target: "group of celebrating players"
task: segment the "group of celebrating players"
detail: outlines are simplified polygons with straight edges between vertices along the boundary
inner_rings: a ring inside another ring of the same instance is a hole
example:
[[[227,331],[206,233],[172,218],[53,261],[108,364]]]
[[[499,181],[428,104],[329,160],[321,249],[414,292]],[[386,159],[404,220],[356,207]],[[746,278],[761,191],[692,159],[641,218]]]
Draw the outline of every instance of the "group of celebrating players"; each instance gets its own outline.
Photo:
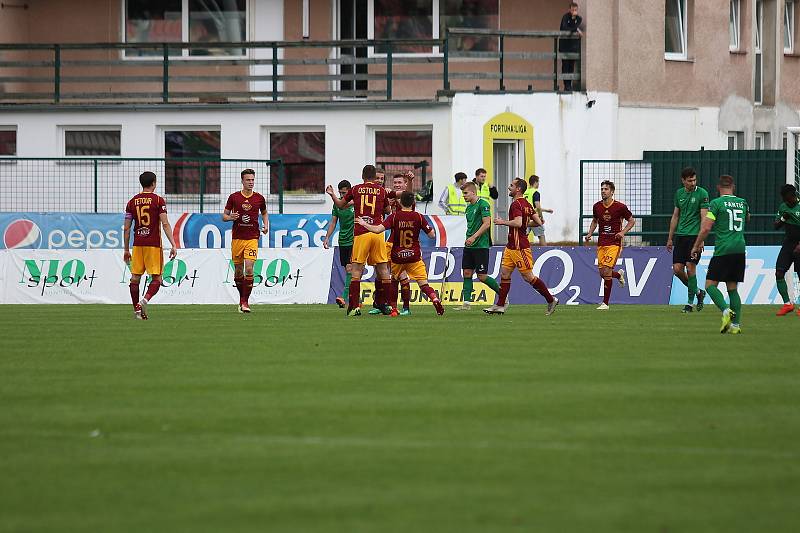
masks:
[[[384,173],[371,164],[362,168],[362,183],[353,186],[347,181],[340,182],[336,192],[331,185],[325,189],[335,205],[323,246],[329,249],[331,235],[339,224],[339,258],[347,273],[343,293],[336,301],[351,316],[361,316],[361,277],[366,265],[375,266],[376,278],[372,314],[402,316],[410,314],[410,281],[416,282],[440,316],[446,312],[439,296],[429,283],[418,236],[423,232],[432,238],[436,235],[422,214],[416,212],[412,172],[394,175],[391,189],[384,188]],[[741,300],[736,286],[745,279],[745,250],[744,227],[750,216],[748,201],[734,195],[734,179],[728,175],[720,176],[717,187],[720,196],[710,201],[706,190],[698,186],[695,170],[687,167],[681,174],[682,188],[677,189],[666,249],[673,251],[673,272],[687,288],[688,301],[683,312],[702,311],[705,295],[709,295],[722,313],[721,333],[740,334]],[[492,217],[484,183],[459,180],[463,173],[455,175],[466,205],[467,228],[462,263],[464,281],[461,306],[456,310],[469,310],[473,295],[473,275],[498,295],[495,303],[483,310],[488,314],[504,314],[507,308],[512,274],[515,269],[547,301],[546,316],[553,314],[559,302],[533,272],[533,259],[528,234],[531,228],[543,227],[538,200],[536,209],[526,197],[527,181],[516,177],[507,188],[511,202],[507,219]],[[136,319],[147,319],[147,305],[160,288],[162,267],[161,228],[171,244],[170,260],[177,255],[164,199],[155,194],[156,175],[145,171],[139,178],[143,190],[127,203],[124,228],[124,259],[131,266],[130,292]],[[233,223],[231,250],[235,285],[239,294],[238,312],[250,313],[249,297],[253,287],[253,268],[258,255],[258,235],[270,231],[265,197],[254,191],[255,171],[247,168],[241,172],[242,189],[228,196],[222,219]],[[615,184],[608,180],[601,182],[601,199],[593,207],[593,218],[585,238],[588,243],[599,229],[597,252],[598,270],[604,282],[604,296],[598,310],[608,310],[613,280],[625,286],[625,270],[614,269],[621,254],[624,236],[636,225],[628,206],[614,199]],[[800,269],[800,209],[796,187],[786,184],[781,190],[782,202],[774,225],[787,233],[776,263],[776,283],[784,304],[777,314],[782,317],[795,309],[789,298],[785,275],[793,263],[796,274]],[[508,240],[502,256],[499,283],[488,274],[491,223],[508,227]],[[716,236],[714,255],[709,264],[704,291],[697,286],[696,269],[705,240],[713,229]],[[139,298],[140,278],[146,271],[152,279],[143,298]],[[724,281],[728,294],[728,303],[717,286]],[[131,228],[134,232],[133,253],[129,248]],[[398,310],[398,288],[402,299],[402,308]]]

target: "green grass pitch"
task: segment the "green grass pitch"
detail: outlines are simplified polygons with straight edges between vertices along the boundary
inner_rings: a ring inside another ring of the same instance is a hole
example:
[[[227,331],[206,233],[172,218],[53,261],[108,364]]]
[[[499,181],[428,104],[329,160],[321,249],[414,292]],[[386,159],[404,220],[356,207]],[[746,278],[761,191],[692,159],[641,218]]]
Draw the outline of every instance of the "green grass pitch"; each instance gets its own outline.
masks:
[[[690,316],[666,306],[613,306],[610,312],[595,311],[593,306],[561,307],[548,319],[542,306],[511,306],[505,317],[486,316],[478,310],[435,317],[432,307],[415,307],[413,317],[346,317],[336,306],[255,306],[252,316],[239,315],[233,306],[159,306],[156,299],[147,322],[134,321],[129,306],[0,306],[0,532],[170,532],[289,531],[462,532],[511,531],[672,532],[797,531],[800,493],[800,317],[774,318],[775,307],[744,307],[741,336],[718,334],[719,314],[712,306]]]

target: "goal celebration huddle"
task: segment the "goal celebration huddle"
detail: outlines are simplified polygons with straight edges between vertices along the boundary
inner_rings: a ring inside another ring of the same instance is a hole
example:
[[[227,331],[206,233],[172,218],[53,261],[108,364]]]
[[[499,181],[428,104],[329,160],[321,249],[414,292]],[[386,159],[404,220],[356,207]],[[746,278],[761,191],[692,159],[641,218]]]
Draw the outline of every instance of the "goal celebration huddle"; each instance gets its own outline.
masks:
[[[363,166],[360,183],[340,182],[336,191],[330,184],[325,191],[334,205],[323,245],[327,249],[338,225],[339,260],[346,273],[343,291],[335,300],[350,318],[372,313],[394,317],[411,315],[411,282],[416,284],[439,316],[446,313],[440,294],[430,285],[420,243],[420,234],[436,237],[425,216],[416,211],[412,171],[392,176],[390,188],[386,188],[384,172],[372,165]],[[553,315],[560,301],[533,271],[534,259],[531,247],[531,236],[544,243],[543,212],[553,212],[541,207],[537,177],[512,179],[506,191],[510,201],[508,212],[492,214],[491,200],[499,193],[485,183],[486,170],[478,169],[473,182],[462,172],[455,174],[455,184],[446,189],[446,212],[467,218],[462,264],[463,283],[462,302],[454,311],[470,311],[474,302],[474,279],[479,281],[496,294],[494,303],[482,310],[489,315],[505,315],[514,272],[546,301],[545,316]],[[695,170],[686,167],[681,176],[681,187],[676,190],[666,249],[672,252],[673,273],[687,288],[686,314],[703,310],[707,295],[721,312],[720,333],[741,334],[742,313],[738,284],[744,281],[746,258],[745,227],[751,216],[748,201],[735,195],[734,177],[722,174],[716,185],[718,196],[712,199],[706,190],[698,186]],[[143,190],[129,201],[125,211],[124,238],[124,259],[131,267],[130,293],[136,319],[148,319],[147,307],[160,288],[163,263],[161,229],[171,245],[169,259],[176,258],[177,251],[168,220],[166,200],[155,194],[156,175],[146,171],[139,178]],[[221,219],[232,224],[231,258],[239,300],[237,308],[240,313],[251,313],[249,298],[253,288],[253,268],[258,256],[260,235],[270,232],[266,198],[255,191],[256,171],[247,168],[241,172],[242,189],[229,195]],[[598,310],[609,311],[614,283],[626,286],[626,272],[617,266],[624,252],[624,239],[637,222],[629,208],[614,198],[615,184],[607,179],[600,184],[599,199],[593,207],[591,224],[583,238],[589,243],[597,230],[597,269],[603,284]],[[782,317],[796,310],[789,297],[785,273],[800,266],[800,207],[795,186],[785,185],[780,191],[782,202],[774,226],[785,230],[785,238],[775,266],[776,285],[784,303],[777,314]],[[509,228],[497,279],[488,275],[492,224]],[[704,288],[698,287],[697,268],[708,235],[715,234],[714,254],[709,264]],[[375,267],[375,287],[371,309],[362,312],[362,277],[367,266]],[[151,280],[144,295],[140,300],[140,280],[146,272]],[[723,282],[727,298],[719,288]]]

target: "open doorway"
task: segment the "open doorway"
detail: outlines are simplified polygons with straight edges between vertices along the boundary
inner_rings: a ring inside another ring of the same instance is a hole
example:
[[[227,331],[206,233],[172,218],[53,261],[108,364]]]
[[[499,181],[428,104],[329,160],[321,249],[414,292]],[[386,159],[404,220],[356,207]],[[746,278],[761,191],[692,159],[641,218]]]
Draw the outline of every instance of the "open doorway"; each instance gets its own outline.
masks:
[[[495,208],[495,215],[506,219],[511,201],[507,189],[513,179],[517,177],[523,177],[522,164],[520,156],[521,151],[520,144],[524,141],[514,140],[494,140],[493,145],[493,167],[492,172],[494,184],[497,188],[499,193]],[[501,245],[507,243],[507,227],[494,225],[492,237],[495,244]]]

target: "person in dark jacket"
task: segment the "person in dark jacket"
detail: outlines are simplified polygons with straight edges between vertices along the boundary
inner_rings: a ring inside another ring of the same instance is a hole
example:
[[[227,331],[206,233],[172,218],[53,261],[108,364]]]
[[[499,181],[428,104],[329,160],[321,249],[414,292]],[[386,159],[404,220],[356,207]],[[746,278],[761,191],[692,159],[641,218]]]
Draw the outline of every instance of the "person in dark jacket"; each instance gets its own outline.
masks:
[[[580,27],[582,23],[582,18],[578,13],[578,4],[571,1],[569,11],[562,18],[560,25],[560,31],[566,31],[577,34],[582,37],[583,33]],[[579,53],[581,48],[581,43],[579,39],[564,39],[559,41],[559,52],[574,53]],[[562,74],[573,74],[575,70],[576,59],[562,59]],[[564,91],[572,91],[572,80],[564,80]]]

